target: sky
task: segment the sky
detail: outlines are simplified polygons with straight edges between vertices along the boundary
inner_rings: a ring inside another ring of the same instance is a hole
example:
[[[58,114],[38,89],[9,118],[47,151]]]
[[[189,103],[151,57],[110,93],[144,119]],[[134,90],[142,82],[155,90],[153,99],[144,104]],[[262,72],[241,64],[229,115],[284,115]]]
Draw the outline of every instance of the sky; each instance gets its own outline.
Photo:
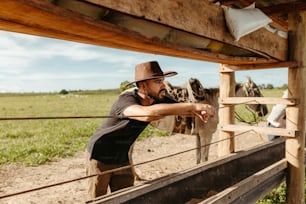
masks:
[[[58,92],[63,89],[68,90],[86,90],[109,89],[119,88],[122,81],[134,81],[134,71],[135,65],[146,61],[157,60],[163,71],[177,71],[178,75],[165,79],[174,85],[181,85],[188,81],[189,78],[198,78],[205,88],[218,87],[219,83],[218,63],[213,63],[202,61],[178,58],[166,56],[127,51],[98,46],[48,38],[3,31],[0,31],[0,93],[13,92]],[[272,84],[275,88],[287,83],[287,69],[281,68],[279,69],[256,70],[246,71],[237,71],[235,77],[237,82],[244,82],[248,75],[259,85],[266,84]]]

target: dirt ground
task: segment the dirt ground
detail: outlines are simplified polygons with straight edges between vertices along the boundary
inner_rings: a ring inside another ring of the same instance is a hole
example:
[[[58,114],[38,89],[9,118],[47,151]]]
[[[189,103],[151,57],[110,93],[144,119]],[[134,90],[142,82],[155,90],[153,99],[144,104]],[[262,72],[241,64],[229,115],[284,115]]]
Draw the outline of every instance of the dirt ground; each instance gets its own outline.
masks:
[[[135,164],[173,154],[187,150],[192,150],[182,154],[164,159],[137,166],[136,171],[142,178],[150,180],[172,173],[187,169],[196,165],[196,156],[195,152],[196,142],[196,137],[192,136],[176,134],[168,137],[152,137],[145,140],[136,142],[134,149],[133,158]],[[0,170],[0,196],[11,194],[35,188],[39,188],[43,186],[48,186],[66,181],[80,178],[85,176],[85,152],[81,152],[73,157],[64,159],[36,167],[26,167],[18,165],[12,165],[2,166]],[[56,203],[63,204],[70,204],[83,203],[86,201],[87,189],[87,179],[80,180],[35,191],[0,199],[0,204],[30,204],[37,203],[52,204]],[[255,146],[267,141],[265,136],[259,135],[255,133],[249,133],[247,134],[242,134],[236,137],[235,147],[237,151],[247,148]],[[217,158],[217,143],[210,146],[209,160]],[[217,135],[214,135],[213,141],[218,141]],[[136,185],[140,184],[140,181],[136,181]]]

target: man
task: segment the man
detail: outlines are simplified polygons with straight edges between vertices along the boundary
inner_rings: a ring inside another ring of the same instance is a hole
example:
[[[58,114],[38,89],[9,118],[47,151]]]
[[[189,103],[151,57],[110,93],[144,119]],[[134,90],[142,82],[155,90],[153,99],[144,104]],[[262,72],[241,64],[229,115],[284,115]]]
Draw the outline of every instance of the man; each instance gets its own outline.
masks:
[[[89,195],[90,199],[106,194],[109,186],[111,192],[134,185],[134,177],[131,168],[123,168],[119,171],[111,171],[109,170],[130,165],[128,154],[130,148],[140,134],[151,121],[159,119],[167,115],[196,115],[205,122],[215,114],[215,109],[211,105],[200,103],[177,103],[166,96],[166,91],[164,82],[164,78],[176,75],[176,72],[163,72],[157,61],[151,61],[137,65],[135,69],[135,80],[129,84],[136,83],[137,89],[125,92],[119,96],[117,100],[113,105],[110,112],[111,117],[106,120],[91,138],[88,144],[89,160],[87,167],[87,175],[102,174],[89,179]],[[103,174],[104,171],[109,171]]]

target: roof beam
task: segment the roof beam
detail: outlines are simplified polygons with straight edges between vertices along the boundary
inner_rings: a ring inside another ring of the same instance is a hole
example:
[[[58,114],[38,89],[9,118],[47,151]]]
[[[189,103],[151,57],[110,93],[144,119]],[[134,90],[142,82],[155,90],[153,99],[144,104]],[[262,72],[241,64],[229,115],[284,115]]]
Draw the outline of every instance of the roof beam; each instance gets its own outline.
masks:
[[[224,26],[223,14],[219,7],[212,4],[208,5],[206,1],[198,1],[199,5],[189,4],[182,0],[164,1],[160,2],[156,0],[150,1],[96,1],[101,5],[97,7],[93,0],[88,1],[48,0],[12,0],[10,1],[0,1],[0,29],[10,31],[79,42],[121,49],[179,57],[228,64],[248,64],[269,63],[284,61],[287,56],[287,41],[265,30],[253,33],[244,37],[238,42],[234,42],[232,37]],[[90,4],[106,14],[98,13],[95,17],[90,10],[88,16],[85,10],[72,9],[70,4],[66,9],[61,3],[78,2]],[[166,36],[159,36],[162,30],[167,30]],[[209,42],[209,47],[201,47],[205,42]],[[164,9],[158,14],[160,6]],[[107,13],[115,14],[110,18]],[[101,6],[102,2],[109,4]],[[196,9],[193,15],[191,9]],[[248,52],[253,55],[243,55]],[[202,8],[200,12],[196,7]],[[178,12],[172,12],[177,8]],[[222,53],[222,49],[227,50]],[[238,56],[240,51],[242,55]]]
[[[299,0],[301,1],[297,1],[288,3],[284,3],[276,5],[265,7],[260,7],[261,10],[266,14],[270,16],[271,15],[279,14],[284,13],[288,13],[296,11],[305,10],[306,8],[306,2]]]
[[[41,36],[67,40],[115,48],[141,52],[165,55],[184,58],[223,63],[229,64],[236,63],[248,64],[261,63],[267,63],[275,61],[270,59],[251,57],[243,57],[229,56],[222,54],[194,48],[187,46],[176,44],[166,40],[162,40],[156,37],[151,37],[102,20],[98,20],[84,15],[80,13],[74,12],[50,3],[48,0],[13,0],[9,1],[0,1],[0,29],[4,30]]]
[[[299,1],[293,2],[280,4],[266,7],[257,7],[260,9],[267,15],[276,23],[282,27],[287,31],[288,29],[288,22],[280,17],[278,16],[281,15],[283,13],[290,13],[295,11],[304,10],[306,9],[306,2],[301,0]]]
[[[278,60],[283,61],[287,61],[287,40],[275,34],[270,32],[263,28],[243,37],[237,42],[229,32],[226,25],[223,10],[220,6],[214,4],[207,1],[196,1],[174,0],[170,1],[166,0],[158,0],[144,1],[140,0],[132,1],[119,0],[115,1],[107,0],[82,0],[84,1],[92,3],[140,18],[161,24],[180,30],[192,33],[204,37],[252,51],[264,53]]]

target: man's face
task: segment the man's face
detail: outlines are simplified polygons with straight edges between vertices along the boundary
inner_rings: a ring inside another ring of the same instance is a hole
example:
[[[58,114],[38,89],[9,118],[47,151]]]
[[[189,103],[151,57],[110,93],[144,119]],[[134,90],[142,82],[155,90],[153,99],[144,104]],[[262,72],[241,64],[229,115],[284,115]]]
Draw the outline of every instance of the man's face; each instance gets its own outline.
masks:
[[[164,82],[164,77],[160,77],[155,79],[147,80],[147,89],[148,95],[154,99],[156,101],[163,99],[166,93],[166,90]]]

